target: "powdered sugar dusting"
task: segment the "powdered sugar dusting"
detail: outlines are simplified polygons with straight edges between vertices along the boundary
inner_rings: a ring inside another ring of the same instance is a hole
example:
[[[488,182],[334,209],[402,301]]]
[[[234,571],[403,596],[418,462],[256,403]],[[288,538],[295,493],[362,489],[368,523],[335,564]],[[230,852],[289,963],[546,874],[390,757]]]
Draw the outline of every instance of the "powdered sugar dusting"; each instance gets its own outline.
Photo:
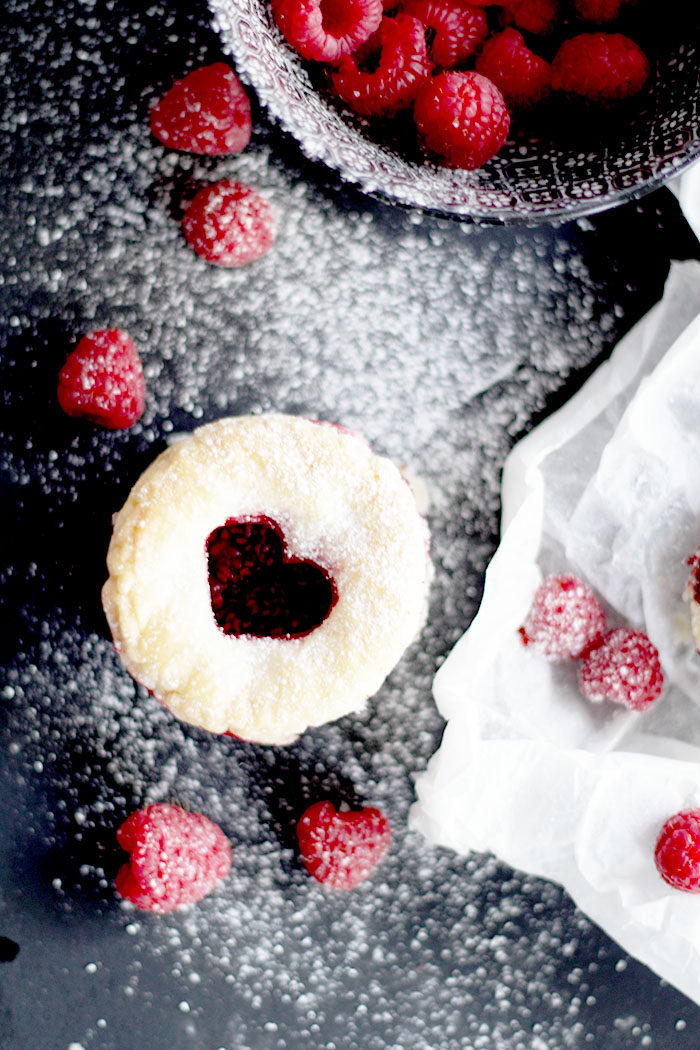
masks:
[[[518,1050],[696,1048],[694,1009],[631,961],[577,913],[559,890],[478,855],[465,860],[429,847],[406,827],[414,771],[424,766],[442,730],[429,693],[434,670],[473,615],[498,528],[500,467],[515,438],[551,403],[572,372],[589,367],[661,285],[653,243],[643,269],[622,239],[615,241],[615,263],[589,261],[612,227],[591,222],[586,230],[485,231],[379,205],[335,186],[256,116],[252,145],[238,157],[211,160],[170,153],[148,137],[148,103],[191,65],[220,56],[201,3],[181,11],[158,0],[143,10],[106,0],[8,0],[9,33],[1,71],[8,101],[0,114],[3,213],[2,250],[4,432],[0,453],[9,545],[2,567],[5,670],[0,684],[4,852],[0,863],[3,930],[22,946],[17,960],[3,971],[0,1032],[9,1050],[43,1047],[130,1050],[151,1033],[152,1048],[383,1050]],[[306,733],[295,747],[263,749],[185,727],[132,682],[114,653],[98,603],[113,512],[171,435],[224,415],[269,409],[327,419],[363,432],[375,449],[422,478],[428,490],[435,578],[428,626],[364,714]],[[130,809],[157,801],[175,801],[218,822],[234,844],[232,874],[212,895],[190,911],[153,920],[117,903],[111,885],[122,859],[113,832]],[[55,381],[66,352],[85,330],[106,326],[125,327],[140,347],[147,383],[146,415],[128,432],[106,433],[64,418],[55,402]],[[393,827],[393,846],[374,878],[341,900],[314,884],[297,861],[292,828],[304,806],[320,797],[381,807]],[[272,201],[279,221],[274,249],[244,271],[219,271],[191,254],[181,234],[182,207],[200,185],[228,176],[255,186]],[[639,218],[653,242],[656,221],[652,208]],[[600,282],[617,275],[614,294]]]

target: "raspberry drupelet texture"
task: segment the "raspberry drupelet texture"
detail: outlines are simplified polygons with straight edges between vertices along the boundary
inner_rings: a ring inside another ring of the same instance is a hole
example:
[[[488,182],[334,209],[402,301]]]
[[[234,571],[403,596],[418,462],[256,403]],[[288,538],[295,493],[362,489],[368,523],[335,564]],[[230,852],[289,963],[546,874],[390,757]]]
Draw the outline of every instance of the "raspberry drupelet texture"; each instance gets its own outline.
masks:
[[[582,581],[574,575],[565,574],[546,577],[536,590],[527,618],[519,631],[524,645],[530,645],[549,660],[568,660],[580,658],[601,641],[606,627],[604,610],[591,589]]]
[[[341,59],[331,77],[332,86],[337,95],[356,113],[367,117],[390,115],[410,105],[419,89],[430,77],[432,66],[427,53],[424,24],[418,19],[408,14],[398,14],[395,18],[386,16],[382,20],[378,36],[372,40],[368,50],[373,54],[347,55]],[[369,59],[368,68],[364,68],[365,58]]]
[[[231,866],[231,848],[228,839],[216,824],[203,815],[187,812],[174,804],[158,803],[132,813],[117,831],[117,842],[131,856],[116,875],[116,889],[120,896],[142,910],[163,913],[198,901],[212,891],[218,882],[228,874]]]
[[[483,165],[497,153],[505,141],[509,130],[510,118],[503,95],[490,80],[478,73],[453,71],[436,74],[418,93],[414,107],[414,116],[420,140],[425,150],[448,166],[473,170]]]
[[[476,52],[488,35],[488,23],[484,11],[459,0],[406,0],[402,5],[402,10],[418,18],[431,33],[432,38],[429,43],[429,55],[435,65],[444,69],[450,69],[463,62]]]
[[[116,328],[95,331],[84,336],[70,354],[60,372],[57,393],[60,406],[70,416],[81,417],[109,429],[119,429],[131,427],[143,414],[145,403],[145,384],[142,366],[136,347],[127,332]]]
[[[503,0],[503,6],[507,13],[511,15],[517,27],[530,33],[537,34],[545,34],[553,28],[559,12],[559,0]]]
[[[377,809],[366,807],[358,811],[338,811],[330,801],[322,801],[309,806],[297,824],[297,833],[301,857],[309,873],[324,885],[336,890],[351,890],[368,878],[373,870],[388,850],[391,839],[390,827],[384,815]]]
[[[224,267],[243,266],[265,255],[274,242],[274,220],[271,205],[248,185],[230,180],[221,180],[200,190],[191,201],[183,217],[183,230],[188,243],[195,253],[209,262]]]
[[[663,685],[663,676],[657,649],[642,631],[626,628],[617,628],[607,633],[600,644],[585,657],[579,668],[579,685],[583,695],[593,702],[600,702],[607,699],[636,711],[643,711],[660,695]]]
[[[638,45],[627,36],[617,33],[594,32],[580,34],[562,42],[552,62],[552,88],[596,103],[615,102],[634,96],[642,90],[649,76],[649,65],[646,55]]]
[[[382,0],[273,0],[272,9],[277,24],[288,43],[305,59],[326,62],[335,62],[343,55],[350,53],[367,40],[380,24],[383,10]]]
[[[532,52],[526,45],[522,34],[511,26],[487,40],[476,60],[475,70],[489,79],[499,88],[510,108],[526,108],[537,104],[549,93],[551,85],[551,68],[549,63]]]
[[[584,20],[599,24],[607,23],[617,18],[623,6],[631,0],[574,0],[574,9],[579,17]]]
[[[664,823],[656,843],[654,857],[657,869],[662,878],[674,888],[692,893],[700,893],[700,808],[676,813]]]
[[[239,153],[249,144],[252,128],[250,103],[246,93],[234,71],[224,63],[215,63],[194,70],[182,79],[177,81],[155,105],[151,111],[150,126],[152,134],[167,147],[186,152],[216,156]]]

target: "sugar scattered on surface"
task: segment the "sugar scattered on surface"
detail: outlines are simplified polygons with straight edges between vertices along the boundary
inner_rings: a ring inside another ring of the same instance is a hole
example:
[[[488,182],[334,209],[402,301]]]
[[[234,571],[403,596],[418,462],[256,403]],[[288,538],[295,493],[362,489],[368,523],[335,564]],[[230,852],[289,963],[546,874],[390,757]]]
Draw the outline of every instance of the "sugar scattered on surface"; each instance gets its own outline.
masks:
[[[6,632],[18,644],[3,679],[4,790],[15,790],[1,883],[35,955],[36,975],[10,971],[8,995],[50,1004],[68,1050],[124,1050],[153,1028],[150,1046],[372,1050],[558,1050],[692,1047],[693,1025],[676,1020],[694,1009],[668,992],[669,1022],[652,1031],[647,1017],[659,983],[595,930],[556,887],[512,871],[489,856],[454,857],[405,830],[414,772],[426,764],[442,729],[429,694],[434,670],[474,614],[498,530],[500,466],[513,442],[561,390],[571,370],[585,369],[612,345],[636,289],[628,274],[612,307],[586,265],[580,238],[554,230],[484,231],[384,206],[336,189],[258,120],[251,148],[233,160],[205,161],[167,152],[147,137],[147,102],[185,67],[217,53],[201,5],[179,14],[160,1],[139,12],[114,3],[9,0],[11,29],[0,69],[8,99],[0,116],[3,214],[4,383],[10,409],[0,456],[3,484],[17,509],[16,542],[1,579],[7,607],[17,611]],[[111,518],[138,475],[174,433],[218,416],[270,408],[330,419],[363,432],[376,448],[423,478],[429,491],[433,558],[437,569],[429,625],[364,715],[306,734],[293,749],[263,749],[209,736],[178,723],[126,675],[113,652],[98,605]],[[211,816],[233,839],[235,867],[225,885],[194,909],[152,922],[116,902],[110,885],[121,859],[112,832],[131,808],[170,799]],[[144,362],[149,397],[144,419],[129,432],[107,434],[60,419],[52,399],[62,355],[86,327],[124,326],[136,340]],[[381,806],[392,823],[395,845],[375,878],[348,897],[329,894],[311,882],[296,861],[293,826],[304,804],[324,795]],[[180,203],[200,183],[232,174],[267,193],[280,217],[275,249],[246,272],[217,272],[190,254],[179,232]],[[38,78],[18,75],[28,56]],[[634,1004],[617,1018],[614,1003]]]

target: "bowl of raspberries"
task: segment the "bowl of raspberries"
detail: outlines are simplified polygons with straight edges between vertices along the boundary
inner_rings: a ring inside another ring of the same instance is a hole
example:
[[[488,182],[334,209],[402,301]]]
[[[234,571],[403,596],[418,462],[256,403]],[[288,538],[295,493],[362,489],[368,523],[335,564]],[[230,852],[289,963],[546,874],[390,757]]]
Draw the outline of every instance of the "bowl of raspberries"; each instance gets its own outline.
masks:
[[[363,190],[402,204],[480,221],[534,223],[592,213],[655,188],[700,156],[700,4],[676,4],[668,12],[649,0],[209,0],[223,44],[272,117],[297,139],[307,157],[322,161]]]

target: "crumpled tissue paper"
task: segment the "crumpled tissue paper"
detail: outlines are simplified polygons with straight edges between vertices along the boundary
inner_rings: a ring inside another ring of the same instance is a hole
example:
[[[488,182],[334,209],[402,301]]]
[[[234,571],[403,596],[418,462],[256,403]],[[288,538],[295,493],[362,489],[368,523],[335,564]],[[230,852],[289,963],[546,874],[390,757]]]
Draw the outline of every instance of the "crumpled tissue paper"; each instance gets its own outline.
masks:
[[[417,781],[411,824],[430,840],[462,852],[490,850],[512,866],[563,884],[576,903],[627,951],[700,1004],[700,896],[672,889],[657,874],[652,853],[664,820],[681,809],[700,807],[700,661],[690,629],[689,607],[683,599],[689,557],[700,545],[700,263],[692,261],[672,265],[662,300],[632,329],[573,399],[514,448],[504,468],[502,541],[487,571],[483,601],[475,620],[436,674],[433,695],[447,723],[441,746]],[[578,575],[593,587],[607,609],[609,626],[627,625],[644,629],[659,649],[666,682],[662,696],[646,712],[636,713],[609,702],[593,705],[578,692],[575,665],[552,664],[522,644],[518,633],[539,582],[547,574],[567,571]]]

